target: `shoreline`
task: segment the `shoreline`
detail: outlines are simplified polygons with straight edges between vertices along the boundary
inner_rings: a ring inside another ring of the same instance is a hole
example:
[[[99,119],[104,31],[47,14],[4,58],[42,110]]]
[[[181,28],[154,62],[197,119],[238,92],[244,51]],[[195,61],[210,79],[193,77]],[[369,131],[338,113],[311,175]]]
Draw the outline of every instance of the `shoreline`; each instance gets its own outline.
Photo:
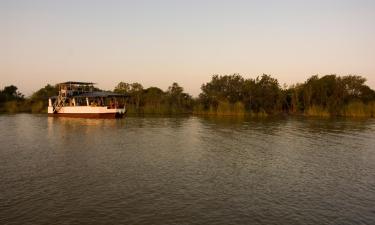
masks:
[[[261,119],[278,118],[282,119],[293,118],[306,118],[329,119],[375,119],[374,115],[369,116],[361,115],[352,115],[348,116],[342,115],[309,115],[305,113],[287,113],[267,114],[245,113],[244,114],[226,113],[220,113],[216,114],[212,113],[197,113],[191,112],[193,113],[127,113],[122,119],[129,117],[188,117],[195,116],[193,117],[222,118],[236,118],[257,119]],[[36,113],[30,112],[0,112],[0,115],[9,115],[26,114],[41,115],[45,115],[46,117],[50,117],[48,113],[40,112]],[[72,117],[68,116],[62,116],[69,118],[87,118],[83,117],[76,116]]]

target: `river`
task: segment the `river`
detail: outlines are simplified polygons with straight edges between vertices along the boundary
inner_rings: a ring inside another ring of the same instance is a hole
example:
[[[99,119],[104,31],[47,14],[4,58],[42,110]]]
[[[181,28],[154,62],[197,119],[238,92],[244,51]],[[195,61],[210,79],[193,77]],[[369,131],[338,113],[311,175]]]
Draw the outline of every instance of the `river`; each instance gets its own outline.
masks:
[[[186,117],[130,117],[120,120],[61,118],[49,118],[45,115],[18,114],[0,116],[0,224],[180,224],[224,224],[375,224],[375,119],[358,120],[346,119],[317,119],[296,117],[257,119]]]

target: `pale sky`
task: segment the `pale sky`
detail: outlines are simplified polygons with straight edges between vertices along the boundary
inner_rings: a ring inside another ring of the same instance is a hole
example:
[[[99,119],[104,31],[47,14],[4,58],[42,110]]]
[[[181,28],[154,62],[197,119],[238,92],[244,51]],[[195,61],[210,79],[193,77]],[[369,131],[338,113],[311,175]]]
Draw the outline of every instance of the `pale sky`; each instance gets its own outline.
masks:
[[[134,0],[130,1],[102,0],[0,0],[0,88],[12,84],[18,86],[20,91],[28,95],[47,84],[53,84],[69,80],[97,82],[99,88],[112,89],[119,82],[141,82],[145,87],[156,86],[165,90],[173,82],[178,82],[186,91],[194,96],[199,94],[201,84],[210,81],[212,74],[228,74],[239,73],[245,77],[255,77],[264,73],[271,74],[282,83],[291,84],[304,81],[312,75],[336,74],[341,75],[356,74],[367,78],[369,87],[375,88],[375,0],[314,0],[308,1],[298,0],[249,0],[245,1],[233,0],[224,1],[216,0],[162,0]]]

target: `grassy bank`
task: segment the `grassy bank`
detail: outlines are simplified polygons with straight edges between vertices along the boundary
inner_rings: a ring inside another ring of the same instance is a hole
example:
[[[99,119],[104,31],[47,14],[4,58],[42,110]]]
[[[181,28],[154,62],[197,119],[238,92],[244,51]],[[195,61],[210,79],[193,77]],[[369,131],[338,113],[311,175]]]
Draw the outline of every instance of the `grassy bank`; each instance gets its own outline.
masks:
[[[371,102],[367,104],[365,104],[361,102],[352,102],[345,106],[341,114],[346,117],[370,117],[374,118],[375,116],[375,102]]]
[[[192,110],[185,110],[172,107],[167,104],[147,104],[137,108],[131,104],[127,106],[127,113],[130,115],[195,115],[208,116],[231,117],[258,117],[262,118],[266,117],[286,114],[293,115],[302,115],[308,117],[319,117],[323,118],[336,117],[371,118],[375,118],[375,102],[364,103],[360,101],[351,102],[344,106],[338,111],[330,111],[326,108],[319,106],[313,106],[301,112],[289,112],[277,111],[270,113],[268,113],[263,110],[256,112],[246,110],[244,104],[240,102],[237,102],[233,104],[225,101],[220,101],[216,107],[210,106],[208,109],[197,103]],[[23,101],[10,101],[0,105],[0,113],[47,113],[47,102],[41,101],[21,100]]]
[[[305,116],[318,117],[333,117],[337,116],[342,117],[361,117],[374,118],[375,116],[375,102],[364,103],[360,101],[353,101],[355,102],[351,102],[346,105],[342,106],[340,110],[334,111],[336,110],[330,110],[324,107],[318,106],[313,106],[307,109],[304,113]]]
[[[48,103],[41,101],[21,100],[13,100],[15,101],[10,101],[6,102],[1,105],[0,106],[0,113],[47,113],[47,109]]]
[[[244,117],[267,117],[274,114],[269,114],[262,110],[258,112],[249,111],[245,109],[245,105],[242,102],[230,103],[226,101],[220,101],[216,107],[212,106],[211,106],[207,109],[202,105],[198,104],[195,106],[192,114],[196,115],[211,116],[225,116]],[[278,113],[276,114],[280,114],[282,113]]]

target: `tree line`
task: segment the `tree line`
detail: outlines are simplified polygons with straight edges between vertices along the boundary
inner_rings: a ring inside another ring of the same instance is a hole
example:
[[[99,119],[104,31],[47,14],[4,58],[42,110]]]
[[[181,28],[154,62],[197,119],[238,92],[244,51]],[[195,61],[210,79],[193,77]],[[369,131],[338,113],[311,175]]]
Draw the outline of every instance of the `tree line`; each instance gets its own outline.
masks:
[[[127,105],[128,113],[141,114],[193,114],[216,115],[243,115],[262,116],[284,114],[293,114],[315,116],[356,116],[375,117],[375,91],[365,84],[367,80],[360,76],[350,75],[346,76],[328,75],[320,77],[316,75],[311,77],[304,82],[287,87],[279,84],[278,80],[269,75],[264,74],[255,78],[245,78],[238,74],[230,75],[213,75],[211,80],[201,86],[201,92],[196,99],[184,91],[184,89],[175,82],[165,91],[157,87],[144,88],[141,83],[132,83],[120,82],[112,91],[127,95]],[[48,97],[57,95],[58,90],[56,86],[48,85],[26,98],[15,86],[11,85],[0,91],[0,112],[32,112],[37,113],[46,111]]]
[[[284,113],[291,114],[299,114],[315,116],[375,116],[375,91],[365,84],[366,79],[360,76],[349,75],[345,76],[328,75],[321,77],[316,75],[309,78],[306,82],[288,87],[281,87],[277,79],[265,74],[254,79],[245,79],[238,74],[220,76],[214,75],[211,81],[203,85],[198,100],[199,112],[217,114],[237,114],[268,115]]]
[[[193,106],[194,104],[194,100],[191,95],[185,93],[183,88],[176,83],[174,83],[165,91],[157,87],[150,87],[145,89],[140,83],[130,83],[121,82],[115,87],[114,92],[128,95],[127,102],[127,111],[130,113],[163,114],[175,114],[192,113]]]
[[[17,87],[13,85],[7,86],[3,88],[5,89],[0,90],[0,113],[8,112],[9,113],[27,112],[34,113],[42,113],[47,111],[48,102],[48,98],[52,96],[56,96],[58,92],[57,86],[53,86],[49,84],[44,87],[33,93],[30,97],[26,98],[23,94],[19,92]]]

